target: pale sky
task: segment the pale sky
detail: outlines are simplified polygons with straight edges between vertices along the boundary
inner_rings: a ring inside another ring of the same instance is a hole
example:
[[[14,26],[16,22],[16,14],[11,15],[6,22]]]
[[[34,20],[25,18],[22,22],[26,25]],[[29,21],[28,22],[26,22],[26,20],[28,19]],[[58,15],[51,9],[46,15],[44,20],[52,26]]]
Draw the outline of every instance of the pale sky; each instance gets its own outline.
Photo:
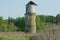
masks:
[[[36,8],[36,14],[39,15],[54,15],[54,16],[58,14],[60,14],[60,0],[0,0],[0,16],[1,16],[6,19],[7,18],[10,16],[10,17],[17,18],[15,17],[20,17],[24,16],[25,12],[26,14],[25,9],[25,5],[30,1],[31,1],[35,2],[38,6]]]

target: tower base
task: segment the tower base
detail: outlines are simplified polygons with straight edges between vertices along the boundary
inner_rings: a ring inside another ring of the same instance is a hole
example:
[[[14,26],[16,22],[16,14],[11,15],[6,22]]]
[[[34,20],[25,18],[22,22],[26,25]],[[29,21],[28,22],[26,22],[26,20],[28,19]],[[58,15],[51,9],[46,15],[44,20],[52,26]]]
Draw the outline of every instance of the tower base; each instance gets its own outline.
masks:
[[[34,13],[26,13],[25,16],[26,20],[25,25],[25,32],[36,33],[36,24],[35,20],[36,18],[36,14]]]

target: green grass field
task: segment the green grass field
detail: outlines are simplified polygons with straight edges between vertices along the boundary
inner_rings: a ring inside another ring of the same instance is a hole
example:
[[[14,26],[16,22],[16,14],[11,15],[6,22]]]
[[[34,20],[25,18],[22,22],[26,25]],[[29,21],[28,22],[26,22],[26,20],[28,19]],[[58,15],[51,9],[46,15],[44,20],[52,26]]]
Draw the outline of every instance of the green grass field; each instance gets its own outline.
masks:
[[[27,37],[20,37],[12,38],[0,37],[0,40],[29,40],[29,38]]]

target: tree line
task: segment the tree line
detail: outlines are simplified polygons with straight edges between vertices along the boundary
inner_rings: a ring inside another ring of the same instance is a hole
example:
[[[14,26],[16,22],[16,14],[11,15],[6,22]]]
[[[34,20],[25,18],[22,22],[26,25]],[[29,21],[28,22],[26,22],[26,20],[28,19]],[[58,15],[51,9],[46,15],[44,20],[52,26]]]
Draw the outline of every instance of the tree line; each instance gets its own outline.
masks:
[[[21,31],[25,31],[25,17],[18,17],[16,18],[8,17],[8,19],[3,19],[1,16],[0,18],[0,32],[12,32],[19,31],[17,32]],[[57,16],[51,16],[41,15],[37,15],[36,18],[36,26],[38,31],[41,27],[42,29],[46,27],[48,28],[50,25],[55,24],[57,25],[60,24],[60,14],[55,15]]]

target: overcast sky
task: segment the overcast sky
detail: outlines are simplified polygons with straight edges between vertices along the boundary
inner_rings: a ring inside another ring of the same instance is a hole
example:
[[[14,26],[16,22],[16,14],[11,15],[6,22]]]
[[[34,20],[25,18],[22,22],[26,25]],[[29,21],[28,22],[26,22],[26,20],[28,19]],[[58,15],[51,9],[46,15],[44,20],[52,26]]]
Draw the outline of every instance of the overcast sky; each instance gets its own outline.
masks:
[[[19,17],[25,16],[23,15],[26,13],[25,10],[25,5],[30,1],[32,1],[30,0],[0,0],[0,16],[1,16],[6,19],[6,18],[10,17],[9,16],[14,18]],[[36,8],[36,14],[39,15],[54,15],[54,16],[58,14],[60,14],[60,0],[32,0],[34,2],[38,5]]]

